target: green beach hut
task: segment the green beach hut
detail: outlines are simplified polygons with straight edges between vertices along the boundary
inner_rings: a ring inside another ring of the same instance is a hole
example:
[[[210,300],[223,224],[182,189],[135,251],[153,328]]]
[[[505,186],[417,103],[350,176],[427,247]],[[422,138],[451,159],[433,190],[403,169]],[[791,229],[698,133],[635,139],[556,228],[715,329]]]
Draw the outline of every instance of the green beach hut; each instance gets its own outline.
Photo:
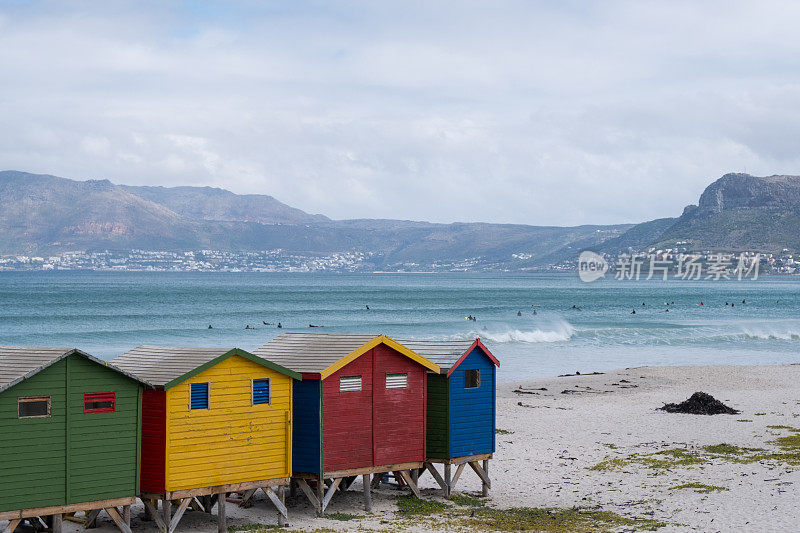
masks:
[[[130,533],[130,505],[134,503],[138,492],[140,464],[141,404],[144,383],[111,365],[77,349],[10,346],[0,346],[0,491],[0,521],[9,521],[5,531],[13,532],[22,520],[43,521],[56,533],[60,532],[63,513],[84,512],[87,525],[94,523],[100,510],[105,510],[123,532]]]

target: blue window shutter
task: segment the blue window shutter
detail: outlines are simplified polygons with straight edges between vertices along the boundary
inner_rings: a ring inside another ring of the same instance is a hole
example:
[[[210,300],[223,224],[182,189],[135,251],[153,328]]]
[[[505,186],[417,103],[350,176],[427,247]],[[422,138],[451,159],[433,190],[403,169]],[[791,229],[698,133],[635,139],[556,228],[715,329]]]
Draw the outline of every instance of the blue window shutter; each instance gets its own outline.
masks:
[[[209,409],[209,383],[192,383],[190,386],[190,392],[191,396],[190,403],[190,409]]]
[[[252,383],[252,401],[253,405],[260,404],[270,404],[270,379],[254,379]]]

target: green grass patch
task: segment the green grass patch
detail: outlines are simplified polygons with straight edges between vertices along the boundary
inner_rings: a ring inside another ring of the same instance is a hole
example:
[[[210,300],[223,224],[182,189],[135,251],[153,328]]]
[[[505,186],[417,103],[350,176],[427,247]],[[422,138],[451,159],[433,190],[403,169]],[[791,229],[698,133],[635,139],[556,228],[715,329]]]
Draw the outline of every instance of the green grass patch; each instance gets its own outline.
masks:
[[[753,422],[753,420],[749,419],[737,419],[737,422]]]
[[[754,416],[764,416],[768,413],[761,412],[759,413],[754,413]]]
[[[672,490],[691,489],[698,493],[705,494],[715,492],[728,491],[729,489],[719,486],[708,485],[701,483],[694,482],[673,486],[668,489]]]
[[[399,514],[407,516],[424,516],[441,513],[448,510],[451,506],[447,504],[433,500],[419,499],[412,495],[406,495],[396,498]]]
[[[655,530],[666,525],[655,520],[623,517],[609,511],[581,509],[527,508],[495,509],[486,507],[475,510],[471,517],[463,519],[463,524],[472,529],[499,531],[536,531],[550,533],[587,533],[616,531],[622,528],[638,530]]]
[[[246,523],[248,524],[233,525],[227,527],[229,533],[245,532],[260,533],[258,532],[269,531],[279,529],[283,529],[282,526],[271,524]]]
[[[603,443],[603,446],[610,449],[618,449],[618,446],[612,443]]]
[[[775,430],[785,430],[796,433],[800,433],[800,429],[791,426],[783,425],[771,425],[767,426],[767,428]]]
[[[498,435],[506,435],[513,434],[513,432],[505,429],[497,428],[494,432]]]
[[[486,501],[478,497],[466,494],[455,494],[450,497],[451,501],[460,506],[475,507],[482,507],[486,505]]]
[[[364,516],[360,515],[353,514],[340,512],[325,514],[325,518],[332,519],[330,520],[346,521],[355,520],[364,518]]]

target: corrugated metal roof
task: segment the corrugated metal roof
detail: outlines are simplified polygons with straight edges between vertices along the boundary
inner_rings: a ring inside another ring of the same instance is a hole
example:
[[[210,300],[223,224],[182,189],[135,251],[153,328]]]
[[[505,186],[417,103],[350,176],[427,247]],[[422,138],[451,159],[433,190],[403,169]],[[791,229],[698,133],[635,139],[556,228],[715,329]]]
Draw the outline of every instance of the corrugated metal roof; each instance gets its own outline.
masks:
[[[476,339],[466,340],[443,341],[420,339],[403,339],[395,338],[396,341],[440,366],[445,373],[471,348]]]
[[[112,363],[120,368],[137,376],[155,386],[164,386],[171,381],[190,372],[200,366],[231,351],[231,348],[172,347],[165,346],[141,345],[113,359]]]
[[[142,380],[126,371],[75,348],[51,347],[9,346],[0,344],[0,392],[5,390],[30,377],[74,353],[78,354],[96,363],[110,368],[138,381]]]
[[[341,359],[379,336],[374,334],[338,334],[284,333],[253,352],[253,354],[300,373],[320,373]]]

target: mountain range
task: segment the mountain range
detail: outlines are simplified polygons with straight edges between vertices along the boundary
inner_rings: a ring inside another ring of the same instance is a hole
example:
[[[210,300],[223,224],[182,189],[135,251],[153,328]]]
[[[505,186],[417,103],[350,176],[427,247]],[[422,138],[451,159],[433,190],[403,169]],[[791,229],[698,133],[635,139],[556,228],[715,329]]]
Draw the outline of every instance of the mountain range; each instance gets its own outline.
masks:
[[[574,260],[582,249],[593,249],[611,254],[654,247],[676,247],[700,250],[747,250],[777,252],[785,248],[800,251],[800,176],[757,177],[746,174],[726,174],[706,188],[696,205],[687,206],[679,217],[658,219],[637,224],[593,225],[566,227],[478,223],[440,224],[414,221],[373,219],[333,220],[319,214],[309,214],[266,195],[240,195],[212,187],[158,187],[118,185],[106,180],[77,181],[53,176],[3,170],[0,174],[0,254],[44,255],[74,250],[196,250],[205,249],[247,251],[281,249],[289,253],[312,254],[352,251],[369,253],[376,269],[407,263],[428,264],[469,259],[480,268],[515,270],[551,266]]]

